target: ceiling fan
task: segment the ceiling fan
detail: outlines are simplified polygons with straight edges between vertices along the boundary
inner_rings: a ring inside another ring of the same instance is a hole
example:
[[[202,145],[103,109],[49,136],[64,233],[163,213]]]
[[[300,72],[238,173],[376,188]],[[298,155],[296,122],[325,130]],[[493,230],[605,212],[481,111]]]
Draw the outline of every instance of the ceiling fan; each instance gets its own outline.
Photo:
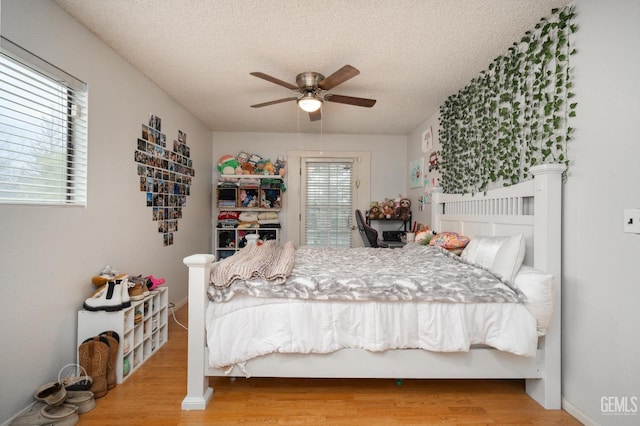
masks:
[[[305,72],[301,73],[296,76],[296,85],[294,85],[260,72],[252,72],[249,74],[279,85],[302,94],[302,96],[293,96],[250,106],[254,108],[259,108],[280,103],[296,100],[299,107],[309,113],[310,121],[316,121],[321,119],[321,112],[320,108],[325,101],[371,108],[376,102],[376,100],[328,93],[323,93],[356,76],[360,73],[357,69],[350,65],[345,65],[328,77],[316,72]]]

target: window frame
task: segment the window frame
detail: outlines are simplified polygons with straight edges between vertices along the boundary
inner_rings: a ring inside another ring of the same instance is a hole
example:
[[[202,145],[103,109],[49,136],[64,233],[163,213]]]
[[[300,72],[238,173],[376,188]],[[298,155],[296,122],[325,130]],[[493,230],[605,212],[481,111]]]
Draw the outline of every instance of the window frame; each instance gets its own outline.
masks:
[[[0,160],[5,160],[6,168],[4,173],[0,172],[0,205],[87,206],[87,172],[88,154],[87,119],[88,89],[87,84],[5,38],[0,36],[0,70],[5,76],[4,87],[0,88],[0,118],[3,122],[0,128]],[[56,136],[49,135],[47,141],[28,137],[38,128],[47,130]],[[46,172],[46,168],[58,170],[54,173]],[[29,176],[36,169],[35,178]],[[11,176],[10,171],[17,173]],[[18,159],[12,161],[11,156]]]

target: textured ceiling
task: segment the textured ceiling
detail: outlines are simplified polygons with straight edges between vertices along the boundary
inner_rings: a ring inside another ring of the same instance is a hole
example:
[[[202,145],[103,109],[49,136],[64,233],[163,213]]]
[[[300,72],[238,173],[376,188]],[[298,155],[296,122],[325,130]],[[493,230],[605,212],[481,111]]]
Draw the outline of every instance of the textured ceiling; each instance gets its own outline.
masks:
[[[503,53],[554,8],[568,4],[568,0],[184,0],[56,0],[57,3],[214,131],[296,132],[405,135],[436,112],[444,99],[464,86],[496,57]],[[327,76],[348,63],[360,70],[361,74],[333,89],[329,93],[377,99],[372,109],[325,102],[322,121],[312,122],[291,102],[255,109],[250,105],[296,95],[286,88],[249,75],[256,70],[293,84],[297,73],[314,70]]]

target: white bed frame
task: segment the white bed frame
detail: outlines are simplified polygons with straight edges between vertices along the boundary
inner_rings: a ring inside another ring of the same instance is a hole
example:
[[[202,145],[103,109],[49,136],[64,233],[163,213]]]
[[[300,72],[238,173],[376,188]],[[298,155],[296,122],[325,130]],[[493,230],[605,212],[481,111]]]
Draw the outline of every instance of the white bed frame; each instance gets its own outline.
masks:
[[[487,379],[526,379],[526,392],[546,409],[561,409],[561,403],[561,285],[561,194],[563,165],[541,165],[531,169],[535,179],[512,186],[473,195],[451,195],[434,189],[432,204],[432,228],[437,231],[454,231],[471,237],[479,235],[511,235],[524,232],[527,252],[524,263],[554,274],[556,285],[553,321],[546,335],[539,339],[537,357],[523,357],[489,348],[473,348],[469,352],[443,353],[416,349],[373,352],[357,349],[345,349],[329,354],[274,354],[251,360],[249,364],[251,377],[264,377],[440,379],[482,378]],[[188,366],[187,394],[182,403],[182,410],[204,410],[214,394],[209,384],[208,376],[245,376],[236,366],[230,371],[209,368],[205,334],[205,314],[208,301],[206,292],[214,256],[209,254],[195,254],[184,259],[184,263],[189,267]]]

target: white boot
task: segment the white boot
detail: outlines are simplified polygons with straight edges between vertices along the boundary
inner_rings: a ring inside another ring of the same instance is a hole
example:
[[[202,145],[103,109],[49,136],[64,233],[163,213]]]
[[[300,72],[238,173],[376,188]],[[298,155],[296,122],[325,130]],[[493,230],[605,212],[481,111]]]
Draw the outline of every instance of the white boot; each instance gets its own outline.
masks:
[[[95,292],[93,296],[85,300],[83,305],[84,309],[91,311],[97,311],[101,310],[108,311],[117,311],[123,309],[122,300],[122,285],[115,280],[110,280],[105,285]]]
[[[119,283],[121,288],[121,292],[122,308],[126,308],[131,306],[130,296],[128,291],[129,287],[128,275],[122,274],[115,278],[116,283]]]

